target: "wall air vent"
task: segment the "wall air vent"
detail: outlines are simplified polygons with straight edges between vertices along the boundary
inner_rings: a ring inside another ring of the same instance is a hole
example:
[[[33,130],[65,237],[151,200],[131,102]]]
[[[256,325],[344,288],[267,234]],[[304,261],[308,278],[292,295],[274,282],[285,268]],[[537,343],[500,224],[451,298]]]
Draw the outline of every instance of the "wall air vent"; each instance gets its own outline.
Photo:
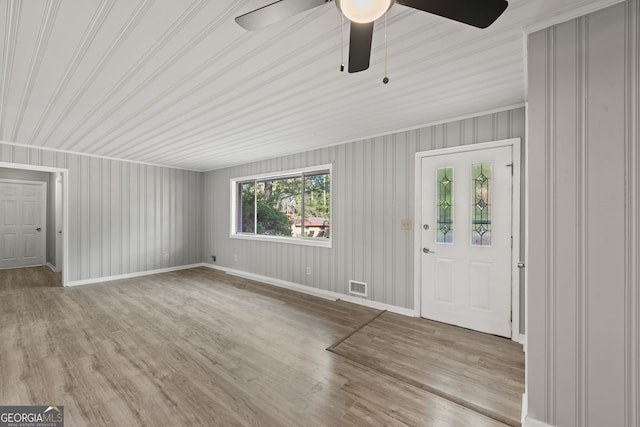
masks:
[[[357,281],[353,280],[349,280],[349,293],[356,295],[363,296],[367,297],[367,283]]]

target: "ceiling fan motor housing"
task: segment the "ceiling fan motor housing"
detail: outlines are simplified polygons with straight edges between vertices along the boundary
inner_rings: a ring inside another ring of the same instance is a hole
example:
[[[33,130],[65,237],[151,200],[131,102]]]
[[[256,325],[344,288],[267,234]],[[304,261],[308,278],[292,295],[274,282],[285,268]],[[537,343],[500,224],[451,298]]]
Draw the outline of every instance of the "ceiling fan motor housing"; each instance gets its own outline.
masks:
[[[370,0],[366,1],[358,0],[336,0],[335,2],[337,7],[351,22],[362,23],[369,23],[374,21],[384,15],[391,7],[396,2],[393,0]]]

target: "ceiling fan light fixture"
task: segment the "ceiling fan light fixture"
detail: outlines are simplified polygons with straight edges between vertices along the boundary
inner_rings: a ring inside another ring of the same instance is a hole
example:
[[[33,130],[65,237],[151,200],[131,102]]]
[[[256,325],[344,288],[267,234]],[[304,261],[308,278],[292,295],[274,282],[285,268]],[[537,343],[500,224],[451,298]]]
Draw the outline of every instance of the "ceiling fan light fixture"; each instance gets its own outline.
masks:
[[[345,16],[348,19],[352,22],[363,24],[373,22],[385,14],[391,6],[394,0],[340,0],[335,3],[337,3],[338,7]]]

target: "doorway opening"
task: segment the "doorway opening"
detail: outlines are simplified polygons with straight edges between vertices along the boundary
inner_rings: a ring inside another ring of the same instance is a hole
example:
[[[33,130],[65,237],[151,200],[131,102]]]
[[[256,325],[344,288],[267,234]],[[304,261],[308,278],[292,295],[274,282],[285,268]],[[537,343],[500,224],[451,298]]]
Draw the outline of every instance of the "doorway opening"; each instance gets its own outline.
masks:
[[[416,153],[416,190],[415,235],[415,294],[416,314],[421,317],[521,341],[520,312],[524,305],[521,299],[519,263],[520,255],[520,138]]]
[[[2,214],[0,221],[0,269],[12,269],[45,266],[53,272],[61,274],[62,287],[67,285],[68,277],[68,169],[0,162],[0,207]]]

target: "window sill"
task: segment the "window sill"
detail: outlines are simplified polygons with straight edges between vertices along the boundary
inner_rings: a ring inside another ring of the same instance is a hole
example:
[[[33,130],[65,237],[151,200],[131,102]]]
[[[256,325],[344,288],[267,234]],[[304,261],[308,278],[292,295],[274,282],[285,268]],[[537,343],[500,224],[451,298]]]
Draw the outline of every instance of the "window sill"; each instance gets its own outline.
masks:
[[[268,236],[244,234],[234,234],[230,234],[230,238],[235,239],[243,240],[264,241],[276,243],[280,243],[327,248],[332,248],[332,243],[331,239],[296,238],[276,236]]]

